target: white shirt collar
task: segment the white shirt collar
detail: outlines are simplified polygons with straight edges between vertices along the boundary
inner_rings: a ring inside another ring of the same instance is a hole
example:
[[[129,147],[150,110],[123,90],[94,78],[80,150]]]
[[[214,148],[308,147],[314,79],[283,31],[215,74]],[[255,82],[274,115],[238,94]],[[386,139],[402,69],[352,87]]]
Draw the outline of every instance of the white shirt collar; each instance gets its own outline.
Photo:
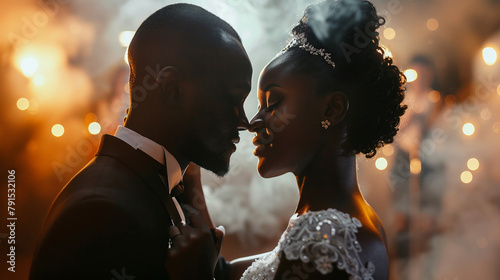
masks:
[[[167,162],[167,169],[169,188],[169,192],[181,181],[183,173],[180,166],[178,162],[173,155],[168,152],[164,147],[148,138],[147,138],[132,130],[126,127],[119,125],[115,133],[115,137],[119,138],[128,144],[135,149],[138,149],[149,155],[151,157],[165,166],[165,158]]]

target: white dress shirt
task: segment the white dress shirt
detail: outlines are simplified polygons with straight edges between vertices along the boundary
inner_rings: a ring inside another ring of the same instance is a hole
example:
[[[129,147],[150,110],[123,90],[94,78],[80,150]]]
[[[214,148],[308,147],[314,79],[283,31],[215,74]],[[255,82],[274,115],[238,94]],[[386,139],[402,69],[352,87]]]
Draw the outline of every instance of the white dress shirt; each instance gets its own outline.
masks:
[[[128,144],[135,149],[139,149],[160,163],[165,165],[165,158],[166,160],[166,164],[168,176],[169,194],[173,188],[181,182],[183,172],[178,162],[173,155],[168,152],[163,146],[153,141],[126,127],[119,125],[115,133],[115,136]],[[182,220],[185,222],[185,216],[178,202],[174,196],[172,198]]]

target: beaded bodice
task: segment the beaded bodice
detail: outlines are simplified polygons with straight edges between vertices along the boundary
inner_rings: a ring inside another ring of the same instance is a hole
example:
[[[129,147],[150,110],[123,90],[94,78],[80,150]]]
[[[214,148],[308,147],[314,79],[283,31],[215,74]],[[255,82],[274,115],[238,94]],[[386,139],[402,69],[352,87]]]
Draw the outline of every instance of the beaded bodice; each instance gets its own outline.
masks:
[[[372,276],[375,270],[375,265],[369,261],[365,267],[358,255],[362,250],[356,236],[358,229],[363,227],[357,218],[351,218],[349,214],[333,209],[319,211],[310,211],[300,216],[294,215],[290,220],[288,227],[281,237],[276,248],[253,262],[251,266],[243,273],[242,280],[273,279],[280,262],[280,258],[285,258],[292,261],[299,260],[325,275],[333,271],[334,267],[345,272],[350,276],[349,280],[373,280]]]

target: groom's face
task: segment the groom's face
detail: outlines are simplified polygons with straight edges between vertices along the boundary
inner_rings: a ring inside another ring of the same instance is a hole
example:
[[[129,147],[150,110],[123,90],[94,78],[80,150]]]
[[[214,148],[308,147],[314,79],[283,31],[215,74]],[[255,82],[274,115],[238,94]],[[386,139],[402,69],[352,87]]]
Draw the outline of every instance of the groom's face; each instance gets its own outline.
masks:
[[[231,42],[208,57],[204,63],[203,72],[193,78],[191,90],[192,94],[191,106],[192,110],[189,114],[191,130],[190,137],[186,142],[186,150],[189,155],[189,160],[206,169],[210,170],[220,176],[224,175],[228,172],[230,156],[236,149],[235,144],[239,142],[239,130],[247,129],[248,121],[243,108],[243,104],[250,91],[252,70],[251,64],[241,44],[235,38],[230,37]]]

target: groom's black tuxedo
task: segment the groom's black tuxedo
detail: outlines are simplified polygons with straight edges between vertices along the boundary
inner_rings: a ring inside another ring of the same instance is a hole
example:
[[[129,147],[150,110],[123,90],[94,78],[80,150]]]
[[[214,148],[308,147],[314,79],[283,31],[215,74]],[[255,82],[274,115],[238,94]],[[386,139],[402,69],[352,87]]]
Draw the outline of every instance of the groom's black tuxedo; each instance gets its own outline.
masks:
[[[67,184],[52,204],[41,231],[39,243],[34,256],[30,274],[30,280],[47,279],[55,280],[60,279],[101,279],[105,280],[118,279],[168,279],[164,264],[166,253],[168,249],[168,229],[171,224],[171,220],[162,200],[169,195],[158,174],[165,173],[165,167],[141,151],[135,149],[114,136],[104,135],[96,157]],[[217,274],[224,270],[224,274],[228,274],[226,263],[220,259]]]

